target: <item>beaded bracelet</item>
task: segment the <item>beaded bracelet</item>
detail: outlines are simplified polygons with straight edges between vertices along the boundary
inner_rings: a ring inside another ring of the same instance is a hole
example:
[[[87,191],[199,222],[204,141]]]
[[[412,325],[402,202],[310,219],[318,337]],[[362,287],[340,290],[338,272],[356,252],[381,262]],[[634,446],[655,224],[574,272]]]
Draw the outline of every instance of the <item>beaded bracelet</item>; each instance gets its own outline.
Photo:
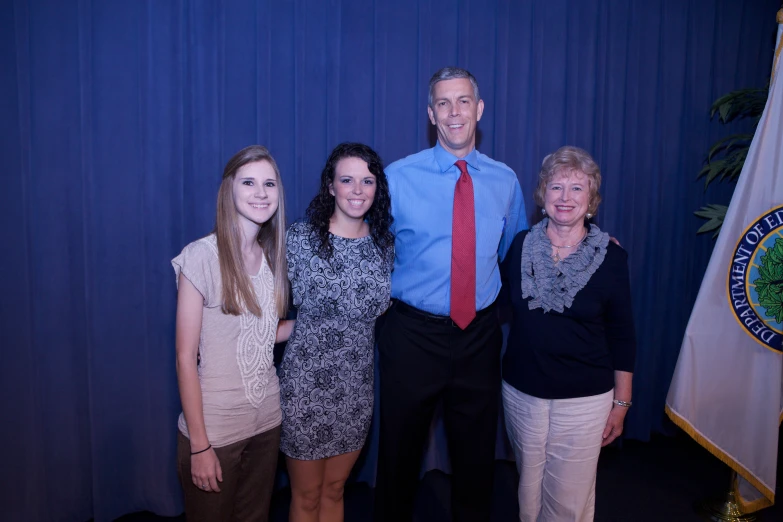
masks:
[[[616,399],[615,398],[612,402],[617,405],[623,407],[628,408],[632,406],[632,402],[628,401],[628,402]]]
[[[198,454],[203,453],[212,448],[212,445],[210,443],[205,449],[195,452],[191,452],[191,454],[189,455],[193,456]]]

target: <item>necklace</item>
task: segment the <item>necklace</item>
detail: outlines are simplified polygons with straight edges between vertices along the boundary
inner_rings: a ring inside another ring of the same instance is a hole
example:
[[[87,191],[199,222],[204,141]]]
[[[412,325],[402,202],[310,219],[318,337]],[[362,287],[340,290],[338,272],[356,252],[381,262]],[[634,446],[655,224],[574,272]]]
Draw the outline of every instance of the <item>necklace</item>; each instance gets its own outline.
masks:
[[[563,245],[559,246],[552,243],[552,245],[556,250],[555,254],[551,256],[555,264],[559,263],[563,259],[560,255],[560,248],[566,249],[575,247],[582,243],[585,239],[587,235],[587,228],[585,231],[582,237],[579,241],[572,245]]]

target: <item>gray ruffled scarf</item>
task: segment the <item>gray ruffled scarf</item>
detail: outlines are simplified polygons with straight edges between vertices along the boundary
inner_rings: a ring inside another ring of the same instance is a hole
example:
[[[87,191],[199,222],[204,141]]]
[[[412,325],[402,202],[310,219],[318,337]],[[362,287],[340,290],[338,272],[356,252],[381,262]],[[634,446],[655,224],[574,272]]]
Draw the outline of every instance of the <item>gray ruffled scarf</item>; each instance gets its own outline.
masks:
[[[523,298],[531,298],[528,303],[529,309],[541,308],[546,312],[553,310],[561,313],[572,305],[575,295],[583,288],[604,260],[610,236],[591,223],[589,233],[573,253],[556,264],[551,256],[552,244],[546,233],[548,218],[531,228],[524,241],[521,256],[521,286]]]

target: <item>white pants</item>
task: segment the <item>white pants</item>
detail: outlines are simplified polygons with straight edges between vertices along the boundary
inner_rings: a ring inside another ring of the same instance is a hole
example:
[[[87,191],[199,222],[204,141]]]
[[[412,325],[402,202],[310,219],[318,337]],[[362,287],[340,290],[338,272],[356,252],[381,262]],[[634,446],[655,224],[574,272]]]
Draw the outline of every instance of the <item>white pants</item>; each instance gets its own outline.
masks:
[[[550,400],[538,398],[522,393],[503,381],[502,392],[507,431],[513,447],[520,478],[518,490],[519,504],[519,521],[524,522],[592,522],[594,517],[596,469],[602,441],[602,434],[612,407],[613,391],[590,397]]]

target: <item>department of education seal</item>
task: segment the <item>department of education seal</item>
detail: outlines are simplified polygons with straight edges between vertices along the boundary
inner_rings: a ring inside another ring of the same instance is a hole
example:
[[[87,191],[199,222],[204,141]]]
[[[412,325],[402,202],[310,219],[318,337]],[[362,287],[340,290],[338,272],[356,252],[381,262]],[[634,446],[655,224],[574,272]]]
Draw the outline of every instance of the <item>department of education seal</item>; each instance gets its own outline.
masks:
[[[759,217],[744,231],[737,244],[729,267],[727,295],[731,307],[737,320],[745,331],[765,347],[778,352],[783,350],[783,204],[770,210]]]

